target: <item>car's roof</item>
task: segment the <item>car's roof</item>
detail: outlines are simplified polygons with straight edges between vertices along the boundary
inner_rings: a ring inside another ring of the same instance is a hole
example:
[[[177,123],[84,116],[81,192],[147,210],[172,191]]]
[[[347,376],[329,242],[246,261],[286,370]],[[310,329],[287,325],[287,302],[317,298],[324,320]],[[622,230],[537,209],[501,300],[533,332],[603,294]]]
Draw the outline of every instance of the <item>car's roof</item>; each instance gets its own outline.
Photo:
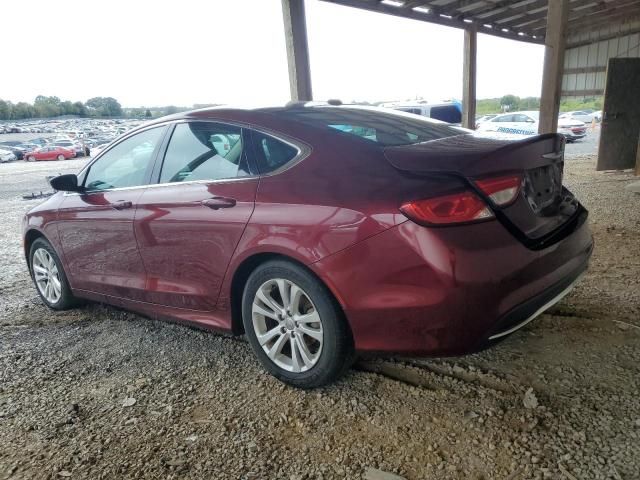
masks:
[[[357,110],[375,111],[389,113],[402,113],[398,111],[390,108],[361,105],[347,104],[335,104],[322,102],[290,102],[283,105],[268,106],[262,105],[223,105],[186,111],[158,118],[140,125],[133,130],[142,128],[171,121],[192,119],[200,119],[242,116],[249,114],[267,117],[272,117],[284,112],[299,110],[332,109]]]

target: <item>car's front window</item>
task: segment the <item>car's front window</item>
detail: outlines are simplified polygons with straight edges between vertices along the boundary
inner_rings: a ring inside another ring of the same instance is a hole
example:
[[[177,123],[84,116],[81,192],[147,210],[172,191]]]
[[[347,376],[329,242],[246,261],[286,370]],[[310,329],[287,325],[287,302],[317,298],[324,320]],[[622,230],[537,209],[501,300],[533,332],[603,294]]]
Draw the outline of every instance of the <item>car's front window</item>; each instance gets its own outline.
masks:
[[[166,127],[157,127],[135,134],[116,145],[103,155],[94,163],[90,167],[84,183],[86,189],[90,191],[139,186],[145,183],[146,173],[154,157],[153,153],[161,141]]]
[[[160,176],[160,183],[167,183],[202,180],[216,180],[247,176],[249,172],[244,155],[241,129],[237,127],[218,123],[198,122],[177,124],[175,128],[165,155]]]

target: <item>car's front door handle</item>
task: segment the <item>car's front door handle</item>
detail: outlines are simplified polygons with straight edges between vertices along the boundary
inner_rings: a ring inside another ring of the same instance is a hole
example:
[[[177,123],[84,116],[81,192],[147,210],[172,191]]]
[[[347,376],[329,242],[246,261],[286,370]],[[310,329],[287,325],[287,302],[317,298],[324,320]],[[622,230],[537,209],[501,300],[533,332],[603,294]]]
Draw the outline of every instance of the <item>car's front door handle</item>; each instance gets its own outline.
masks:
[[[132,202],[130,201],[125,201],[121,200],[113,203],[111,205],[112,208],[119,210],[127,209],[132,207]]]
[[[222,197],[215,197],[207,199],[201,201],[201,204],[212,209],[216,210],[222,208],[230,208],[236,206],[236,200],[232,198]]]

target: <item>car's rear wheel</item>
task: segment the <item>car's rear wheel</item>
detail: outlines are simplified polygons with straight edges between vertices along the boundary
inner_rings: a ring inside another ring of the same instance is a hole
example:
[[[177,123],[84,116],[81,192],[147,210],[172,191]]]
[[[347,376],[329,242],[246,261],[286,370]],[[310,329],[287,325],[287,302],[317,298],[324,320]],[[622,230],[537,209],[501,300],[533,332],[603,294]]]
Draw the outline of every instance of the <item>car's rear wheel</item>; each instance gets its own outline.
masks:
[[[27,161],[32,162],[36,160],[34,156],[28,156],[27,159]]]
[[[78,302],[71,292],[61,261],[53,248],[49,242],[43,238],[37,238],[30,247],[29,262],[32,277],[38,293],[45,304],[49,307],[56,310],[63,310],[75,306]]]
[[[264,368],[281,381],[300,388],[313,388],[332,382],[347,370],[353,361],[353,343],[350,331],[339,307],[328,290],[320,281],[304,268],[286,261],[269,261],[259,266],[250,276],[245,286],[242,308],[244,328],[251,346]]]
[[[65,160],[65,159],[64,155],[60,154],[57,156],[57,160],[60,161]]]

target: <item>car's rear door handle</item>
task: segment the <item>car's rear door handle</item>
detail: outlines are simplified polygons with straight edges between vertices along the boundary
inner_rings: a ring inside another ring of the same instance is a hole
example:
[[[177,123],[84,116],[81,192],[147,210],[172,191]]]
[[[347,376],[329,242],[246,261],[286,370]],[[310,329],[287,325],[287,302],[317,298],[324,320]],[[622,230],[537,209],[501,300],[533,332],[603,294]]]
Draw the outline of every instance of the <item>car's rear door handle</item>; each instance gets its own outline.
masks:
[[[216,210],[222,208],[230,208],[236,206],[236,200],[232,198],[222,197],[215,197],[207,199],[201,201],[201,204],[212,209]]]
[[[132,207],[132,202],[130,201],[125,201],[121,200],[113,203],[111,205],[112,208],[119,210],[127,209]]]

